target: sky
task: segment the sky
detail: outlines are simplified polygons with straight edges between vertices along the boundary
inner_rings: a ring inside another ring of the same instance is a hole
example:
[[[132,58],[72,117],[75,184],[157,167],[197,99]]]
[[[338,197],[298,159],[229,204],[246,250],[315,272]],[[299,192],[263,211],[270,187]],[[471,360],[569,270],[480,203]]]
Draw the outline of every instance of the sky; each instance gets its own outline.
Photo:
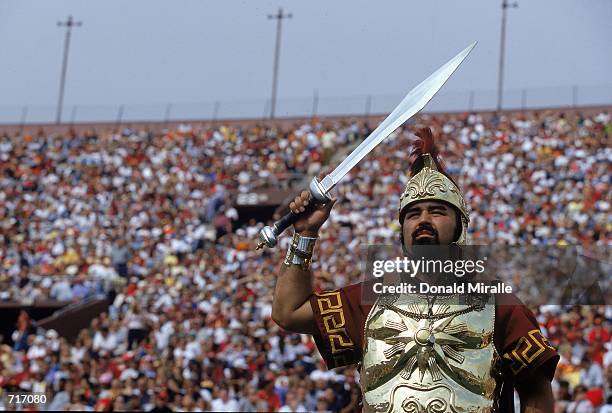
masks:
[[[321,98],[402,95],[474,40],[478,45],[444,88],[444,92],[461,94],[471,90],[488,91],[493,98],[497,85],[502,0],[381,0],[377,1],[345,0],[324,1],[258,0],[87,0],[1,0],[0,5],[0,106],[53,106],[57,103],[65,29],[56,26],[70,14],[84,25],[72,31],[65,96],[65,105],[151,104],[262,100],[270,97],[276,22],[266,17],[281,7],[293,17],[283,22],[278,93],[279,99],[312,97],[316,90]],[[580,86],[582,95],[607,93],[612,104],[612,0],[519,0],[519,7],[507,11],[505,86],[510,90],[528,89],[534,96],[547,88],[563,90],[563,99],[567,99],[571,85]]]

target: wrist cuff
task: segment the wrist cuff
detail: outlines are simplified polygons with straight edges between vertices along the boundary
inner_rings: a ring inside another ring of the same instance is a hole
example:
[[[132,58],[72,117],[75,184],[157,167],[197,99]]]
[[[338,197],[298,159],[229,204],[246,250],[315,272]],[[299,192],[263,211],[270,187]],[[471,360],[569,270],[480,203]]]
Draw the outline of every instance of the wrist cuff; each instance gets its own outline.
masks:
[[[295,233],[292,240],[284,262],[285,265],[298,265],[305,271],[309,269],[316,241],[319,237],[308,237]]]

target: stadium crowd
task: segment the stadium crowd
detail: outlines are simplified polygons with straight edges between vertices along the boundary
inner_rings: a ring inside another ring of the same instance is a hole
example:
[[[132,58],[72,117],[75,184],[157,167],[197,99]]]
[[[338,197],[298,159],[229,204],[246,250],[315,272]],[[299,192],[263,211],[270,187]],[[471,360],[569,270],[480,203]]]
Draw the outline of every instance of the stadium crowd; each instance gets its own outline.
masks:
[[[40,409],[222,411],[359,411],[358,371],[354,366],[327,371],[310,338],[282,331],[270,318],[273,286],[289,237],[285,236],[276,250],[253,251],[258,230],[266,223],[251,220],[241,225],[231,194],[270,187],[332,169],[339,160],[333,157],[369,133],[368,126],[356,121],[330,122],[311,121],[286,130],[271,125],[193,129],[189,124],[162,133],[125,129],[119,132],[21,135],[0,137],[0,300],[31,303],[42,298],[73,302],[105,293],[113,303],[71,342],[51,330],[44,331],[23,311],[12,335],[0,341],[0,389],[47,393],[49,401]],[[470,238],[474,243],[517,245],[580,245],[586,247],[609,247],[612,238],[610,181],[612,122],[607,112],[586,116],[556,112],[530,112],[510,117],[469,114],[419,116],[417,123],[431,126],[440,137],[446,164],[465,192],[471,211]],[[331,289],[360,280],[360,261],[354,257],[359,248],[372,243],[398,243],[397,202],[407,180],[407,153],[416,124],[400,128],[337,185],[338,202],[322,233],[313,265],[316,289]],[[563,306],[550,304],[533,309],[546,335],[562,355],[553,384],[559,413],[612,412],[612,349],[610,337],[612,310],[609,306]],[[3,398],[0,408],[9,408]]]

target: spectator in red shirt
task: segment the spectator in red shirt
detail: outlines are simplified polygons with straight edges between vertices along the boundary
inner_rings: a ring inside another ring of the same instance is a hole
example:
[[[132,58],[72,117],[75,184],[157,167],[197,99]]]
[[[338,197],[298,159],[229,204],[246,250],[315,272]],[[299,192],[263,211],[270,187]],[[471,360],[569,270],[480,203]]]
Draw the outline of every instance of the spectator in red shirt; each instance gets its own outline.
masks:
[[[274,381],[271,379],[266,379],[262,387],[264,387],[257,394],[258,398],[267,402],[268,407],[269,411],[277,411],[281,406],[281,402],[280,398],[274,390]]]
[[[589,333],[587,340],[589,344],[600,343],[602,344],[610,341],[610,333],[607,327],[603,327],[603,317],[599,314],[594,317],[593,323],[593,327]]]

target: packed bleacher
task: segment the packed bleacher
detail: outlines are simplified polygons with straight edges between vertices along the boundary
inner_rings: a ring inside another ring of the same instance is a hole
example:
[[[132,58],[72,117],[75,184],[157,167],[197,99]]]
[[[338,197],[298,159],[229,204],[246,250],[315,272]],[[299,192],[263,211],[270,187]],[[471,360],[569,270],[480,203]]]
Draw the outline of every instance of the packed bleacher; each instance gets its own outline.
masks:
[[[187,124],[159,132],[133,130],[3,135],[0,141],[0,301],[34,302],[42,299],[75,302],[100,294],[110,297],[113,303],[70,343],[52,330],[44,331],[23,311],[11,336],[0,340],[0,388],[48,394],[47,410],[146,410],[167,407],[177,411],[360,411],[357,367],[327,370],[311,338],[285,332],[270,319],[273,286],[290,237],[285,236],[275,250],[255,251],[257,233],[265,223],[252,220],[241,226],[232,200],[235,193],[294,184],[304,178],[331,170],[341,159],[337,157],[371,130],[363,120],[329,121],[311,120],[286,128],[270,124],[248,127],[195,128]],[[366,244],[399,242],[398,199],[407,181],[407,156],[416,126],[430,125],[439,137],[448,171],[457,178],[471,207],[470,238],[474,243],[517,245],[578,245],[608,248],[612,240],[611,200],[612,120],[606,111],[591,116],[545,111],[502,116],[479,114],[421,115],[416,122],[397,130],[343,179],[335,190],[339,200],[322,230],[313,265],[316,289],[332,289],[359,281],[362,274],[356,251]],[[553,385],[559,413],[612,411],[612,383],[611,306],[545,306],[534,309],[543,330],[562,355]]]

